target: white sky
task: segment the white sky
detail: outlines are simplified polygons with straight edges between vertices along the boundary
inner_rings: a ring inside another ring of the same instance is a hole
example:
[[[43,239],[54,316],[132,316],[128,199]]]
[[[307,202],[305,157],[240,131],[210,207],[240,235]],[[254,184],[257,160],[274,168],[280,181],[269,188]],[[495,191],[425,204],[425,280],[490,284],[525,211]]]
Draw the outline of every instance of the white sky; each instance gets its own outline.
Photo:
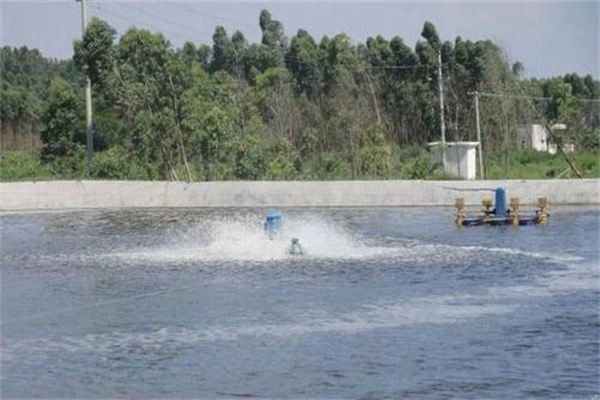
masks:
[[[600,7],[597,1],[577,2],[493,2],[489,1],[463,2],[312,2],[290,1],[266,2],[161,2],[88,0],[90,16],[97,16],[106,20],[121,33],[128,27],[134,25],[162,32],[178,47],[187,39],[197,43],[212,43],[211,37],[216,25],[224,25],[229,34],[240,29],[250,42],[259,41],[258,15],[261,9],[268,8],[275,19],[282,21],[287,35],[292,37],[299,28],[306,29],[318,41],[322,36],[345,32],[356,42],[364,42],[368,36],[380,34],[389,39],[398,34],[411,47],[417,42],[425,19],[432,21],[443,39],[453,41],[457,35],[473,40],[490,39],[503,46],[512,60],[524,62],[527,76],[545,77],[574,72],[599,78],[599,29]],[[33,2],[10,0],[0,0],[2,19],[2,45],[31,47],[40,49],[45,56],[68,59],[72,54],[72,43],[81,33],[80,4],[70,0]]]

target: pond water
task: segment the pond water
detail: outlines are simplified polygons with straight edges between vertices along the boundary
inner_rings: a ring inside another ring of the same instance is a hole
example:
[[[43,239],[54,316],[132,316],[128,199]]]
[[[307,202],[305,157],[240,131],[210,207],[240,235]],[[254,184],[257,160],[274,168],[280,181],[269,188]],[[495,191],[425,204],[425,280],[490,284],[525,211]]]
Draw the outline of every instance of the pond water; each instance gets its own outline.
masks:
[[[94,397],[294,398],[543,399],[592,399],[599,395],[600,341],[599,216],[598,208],[553,208],[549,226],[454,228],[452,209],[386,208],[378,209],[285,209],[283,237],[270,241],[261,229],[265,209],[223,210],[105,210],[50,213],[3,214],[1,218],[1,397],[89,398]],[[307,254],[301,258],[287,255],[286,248],[291,237],[298,237]]]

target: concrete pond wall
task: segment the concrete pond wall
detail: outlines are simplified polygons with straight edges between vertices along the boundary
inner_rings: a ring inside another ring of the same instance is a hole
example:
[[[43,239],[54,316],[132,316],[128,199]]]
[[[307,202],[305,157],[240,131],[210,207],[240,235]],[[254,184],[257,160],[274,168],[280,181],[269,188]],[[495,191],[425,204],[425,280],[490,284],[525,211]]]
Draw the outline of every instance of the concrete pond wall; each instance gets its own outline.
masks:
[[[0,211],[112,208],[211,207],[323,207],[452,206],[456,197],[464,197],[468,205],[479,205],[482,198],[497,186],[507,188],[508,197],[519,197],[523,205],[536,205],[538,196],[547,196],[551,205],[572,205],[599,204],[600,179],[579,180],[517,180],[495,181],[350,181],[242,182],[193,182],[105,181],[56,181],[0,183]]]

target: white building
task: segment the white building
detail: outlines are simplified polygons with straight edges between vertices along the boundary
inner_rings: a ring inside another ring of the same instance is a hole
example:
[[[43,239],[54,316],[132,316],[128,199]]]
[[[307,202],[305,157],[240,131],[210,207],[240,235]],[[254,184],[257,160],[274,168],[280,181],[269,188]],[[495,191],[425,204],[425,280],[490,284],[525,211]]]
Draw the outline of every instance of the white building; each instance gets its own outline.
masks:
[[[479,142],[446,142],[446,165],[444,171],[449,175],[462,179],[472,180],[476,179],[476,170],[477,166],[476,159],[476,155]],[[432,162],[437,163],[442,163],[442,147],[441,142],[428,143],[431,149]]]
[[[544,126],[537,124],[533,124],[529,125],[518,127],[518,143],[519,147],[526,148],[531,148],[537,151],[548,151],[548,133]]]
[[[548,132],[545,127],[539,124],[532,124],[530,125],[518,127],[518,145],[522,148],[531,148],[537,151],[549,152],[551,154],[555,154],[557,151],[557,145],[551,142]],[[564,153],[575,153],[575,145],[572,143],[564,143],[563,146]],[[566,125],[562,124],[555,124],[550,128],[554,131],[566,130]]]

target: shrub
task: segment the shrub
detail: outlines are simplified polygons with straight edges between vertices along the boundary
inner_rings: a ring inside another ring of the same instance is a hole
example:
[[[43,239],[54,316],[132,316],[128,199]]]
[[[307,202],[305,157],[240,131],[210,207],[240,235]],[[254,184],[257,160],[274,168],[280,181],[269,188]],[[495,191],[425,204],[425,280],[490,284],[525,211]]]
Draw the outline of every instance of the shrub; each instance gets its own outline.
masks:
[[[48,169],[47,165],[41,163],[37,153],[21,152],[4,152],[0,158],[0,181],[32,180],[43,179],[50,179],[52,176],[52,172]]]
[[[256,180],[261,178],[267,169],[266,158],[259,139],[253,136],[249,136],[239,140],[236,145],[234,174],[237,179]]]
[[[581,145],[583,150],[590,151],[597,154],[600,150],[600,130],[595,131],[584,134],[581,140]]]
[[[370,132],[369,131],[365,145],[360,149],[360,155],[361,171],[362,175],[378,177],[388,177],[390,172],[391,147],[387,145],[382,132],[374,130]]]
[[[418,157],[412,166],[408,168],[407,173],[407,177],[410,179],[426,179],[431,178],[435,170],[435,168],[432,164],[428,157]]]
[[[123,146],[115,146],[103,152],[96,153],[92,170],[92,176],[96,178],[105,179],[149,179],[148,175],[142,166],[139,165],[131,154]]]

